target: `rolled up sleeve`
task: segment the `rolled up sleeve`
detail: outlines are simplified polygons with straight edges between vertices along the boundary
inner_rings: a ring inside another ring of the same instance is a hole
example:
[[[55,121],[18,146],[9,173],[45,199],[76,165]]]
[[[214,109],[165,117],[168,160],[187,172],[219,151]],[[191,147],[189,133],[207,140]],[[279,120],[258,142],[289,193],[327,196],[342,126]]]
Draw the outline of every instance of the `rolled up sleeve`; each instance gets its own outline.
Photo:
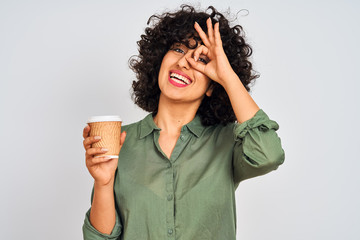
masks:
[[[102,233],[100,232],[91,225],[90,220],[90,215],[91,207],[86,213],[84,223],[82,228],[83,234],[83,239],[86,240],[113,240],[120,239],[120,236],[122,232],[122,226],[117,209],[116,212],[116,221],[113,229],[111,233],[112,234],[108,234]],[[92,190],[91,202],[92,202],[93,196],[93,192]]]
[[[279,128],[278,123],[270,119],[266,113],[260,108],[257,113],[250,119],[240,124],[235,124],[233,130],[235,142],[233,157],[233,170],[234,182],[236,186],[242,181],[246,179],[262,175],[277,169],[285,160],[285,153],[281,145],[281,140],[276,132]]]

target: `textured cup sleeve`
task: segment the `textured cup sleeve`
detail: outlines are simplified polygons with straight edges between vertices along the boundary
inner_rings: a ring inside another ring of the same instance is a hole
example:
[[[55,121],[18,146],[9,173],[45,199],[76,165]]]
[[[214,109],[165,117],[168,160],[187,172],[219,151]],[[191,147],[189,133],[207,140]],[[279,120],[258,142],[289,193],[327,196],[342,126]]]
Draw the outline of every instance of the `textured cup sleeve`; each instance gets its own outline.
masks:
[[[279,128],[278,123],[270,119],[266,113],[260,108],[253,117],[246,121],[240,124],[236,123],[233,130],[235,143],[234,145],[233,160],[233,170],[234,182],[237,188],[240,181],[250,178],[266,174],[267,173],[278,168],[284,161],[285,157],[285,153],[282,147],[280,138],[276,132]]]

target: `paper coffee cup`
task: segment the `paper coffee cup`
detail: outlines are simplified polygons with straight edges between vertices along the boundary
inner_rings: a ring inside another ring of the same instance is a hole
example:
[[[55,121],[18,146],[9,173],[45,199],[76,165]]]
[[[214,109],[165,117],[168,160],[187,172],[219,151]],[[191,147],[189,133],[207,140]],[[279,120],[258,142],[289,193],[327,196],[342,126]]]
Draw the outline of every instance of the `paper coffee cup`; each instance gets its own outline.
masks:
[[[99,154],[94,157],[98,157],[109,156],[112,158],[118,158],[120,151],[120,143],[121,127],[122,121],[119,116],[93,116],[88,119],[87,123],[90,127],[90,136],[101,136],[101,140],[97,142],[92,144],[92,147],[100,147],[107,148],[109,151],[103,154]]]

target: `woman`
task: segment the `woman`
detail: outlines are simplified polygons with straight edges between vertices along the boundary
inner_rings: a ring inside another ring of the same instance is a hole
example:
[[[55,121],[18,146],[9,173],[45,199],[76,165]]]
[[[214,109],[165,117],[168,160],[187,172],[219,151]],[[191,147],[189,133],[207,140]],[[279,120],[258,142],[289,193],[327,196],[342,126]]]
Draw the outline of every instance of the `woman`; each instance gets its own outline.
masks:
[[[237,25],[231,28],[227,19],[213,7],[208,7],[213,13],[198,12],[190,6],[182,5],[180,11],[151,16],[148,22],[155,19],[155,25],[146,29],[139,42],[139,57],[131,59],[130,66],[135,71],[137,78],[133,85],[135,103],[150,113],[143,120],[123,127],[121,138],[121,150],[118,159],[93,158],[95,154],[107,152],[97,148],[91,148],[91,144],[100,140],[89,136],[90,126],[85,126],[83,133],[87,167],[94,180],[91,209],[87,212],[83,228],[84,239],[137,239],[141,240],[176,239],[192,240],[207,239],[236,239],[236,225],[235,191],[239,183],[246,179],[268,173],[283,163],[285,155],[281,145],[281,141],[275,132],[279,127],[275,121],[269,119],[263,110],[259,108],[249,94],[249,83],[258,76],[252,74],[252,66],[248,59],[252,52],[250,47],[244,40],[241,26]]]

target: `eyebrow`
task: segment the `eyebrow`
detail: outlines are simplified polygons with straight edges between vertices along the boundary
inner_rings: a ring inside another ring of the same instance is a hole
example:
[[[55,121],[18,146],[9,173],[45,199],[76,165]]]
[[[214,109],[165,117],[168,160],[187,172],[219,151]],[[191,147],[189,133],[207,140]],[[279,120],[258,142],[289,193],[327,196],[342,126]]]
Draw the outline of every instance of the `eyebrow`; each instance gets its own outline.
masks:
[[[185,43],[181,42],[175,42],[170,46],[173,47],[178,46],[182,46],[188,48]],[[199,41],[195,40],[197,42],[197,46],[202,45],[206,45],[202,42],[204,41],[198,40]],[[189,40],[190,39],[182,39],[184,40],[180,40],[183,41]],[[192,46],[192,44],[190,44],[190,40],[189,43],[190,46]]]

